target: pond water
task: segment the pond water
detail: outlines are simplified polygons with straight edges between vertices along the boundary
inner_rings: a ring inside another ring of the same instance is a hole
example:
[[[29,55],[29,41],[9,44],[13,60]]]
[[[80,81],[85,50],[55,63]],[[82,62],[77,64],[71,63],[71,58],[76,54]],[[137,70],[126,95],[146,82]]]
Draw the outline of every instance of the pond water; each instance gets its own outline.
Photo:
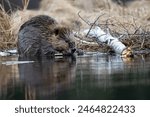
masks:
[[[12,99],[16,100],[19,99],[23,100],[28,99],[38,99],[36,100],[45,99],[66,100],[66,99],[70,100],[75,99],[75,100],[80,99],[98,100],[105,99],[105,100],[110,99],[114,100],[115,99],[150,99],[150,57],[139,56],[132,59],[123,59],[118,56],[113,56],[99,53],[99,54],[81,56],[76,58],[76,60],[72,58],[63,58],[59,57],[54,59],[49,59],[43,58],[42,60],[38,60],[30,61],[26,59],[21,59],[16,56],[8,57],[0,57],[0,99]]]

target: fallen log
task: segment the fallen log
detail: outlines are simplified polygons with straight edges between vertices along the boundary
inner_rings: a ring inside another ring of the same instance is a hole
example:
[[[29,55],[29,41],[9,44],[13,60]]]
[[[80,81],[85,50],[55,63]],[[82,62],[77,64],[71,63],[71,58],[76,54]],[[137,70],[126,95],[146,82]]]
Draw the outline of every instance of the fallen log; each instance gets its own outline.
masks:
[[[105,43],[106,44],[116,52],[114,53],[121,55],[121,57],[133,57],[133,53],[131,49],[128,47],[126,47],[121,41],[120,42],[118,38],[111,36],[111,34],[109,33],[105,33],[99,26],[95,26],[91,29],[87,29],[83,31],[83,35],[89,38],[95,39],[96,42],[100,45],[101,43]]]

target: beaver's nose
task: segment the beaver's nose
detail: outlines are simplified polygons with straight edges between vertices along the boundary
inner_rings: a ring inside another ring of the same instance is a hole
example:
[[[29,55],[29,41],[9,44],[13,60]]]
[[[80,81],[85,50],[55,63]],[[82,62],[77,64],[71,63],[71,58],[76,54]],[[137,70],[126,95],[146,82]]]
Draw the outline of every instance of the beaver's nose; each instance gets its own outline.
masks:
[[[71,49],[71,53],[74,53],[76,50],[77,49],[73,48]]]

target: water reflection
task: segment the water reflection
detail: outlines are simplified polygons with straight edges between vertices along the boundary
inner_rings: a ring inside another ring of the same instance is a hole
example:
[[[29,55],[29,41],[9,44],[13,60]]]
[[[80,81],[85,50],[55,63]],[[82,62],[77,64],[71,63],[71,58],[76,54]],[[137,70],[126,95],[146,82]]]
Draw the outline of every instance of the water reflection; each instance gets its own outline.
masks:
[[[42,60],[38,60],[31,64],[27,64],[19,65],[18,68],[19,68],[20,80],[24,82],[25,86],[25,98],[28,99],[55,99],[55,96],[62,90],[69,89],[71,84],[72,81],[73,83],[75,76],[75,70],[76,66],[75,61],[70,58],[52,59],[43,58]]]
[[[77,59],[75,60],[71,58],[62,58],[52,59],[42,58],[42,60],[33,60],[36,62],[29,63],[8,65],[0,64],[0,99],[150,99],[150,95],[149,91],[150,85],[150,64],[149,66],[150,61],[150,57],[136,57],[132,60],[123,59],[117,56],[112,56],[100,54],[95,54],[97,55],[92,55],[77,57]],[[0,61],[14,61],[18,60],[18,57],[1,57]],[[19,59],[20,61],[29,60],[27,59]]]

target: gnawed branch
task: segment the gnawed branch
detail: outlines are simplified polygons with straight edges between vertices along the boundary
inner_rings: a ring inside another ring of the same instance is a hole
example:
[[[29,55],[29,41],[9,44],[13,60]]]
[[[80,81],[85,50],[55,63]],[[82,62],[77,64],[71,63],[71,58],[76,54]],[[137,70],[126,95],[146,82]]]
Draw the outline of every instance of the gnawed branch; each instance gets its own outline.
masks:
[[[83,31],[83,34],[85,38],[88,32],[88,38],[96,39],[95,40],[100,46],[102,42],[103,43],[107,45],[115,51],[115,53],[119,54],[123,57],[132,57],[133,55],[133,54],[130,48],[127,48],[121,41],[120,42],[118,38],[111,36],[111,34],[109,33],[105,33],[99,26],[95,26],[91,29],[87,29]]]
[[[101,26],[95,25],[98,20],[102,15],[101,15],[97,18],[96,19],[92,25],[85,20],[85,19],[80,16],[80,12],[79,11],[78,15],[84,22],[90,26],[90,28],[85,30],[82,32],[81,32],[82,34],[82,38],[81,37],[81,36],[77,35],[75,36],[78,37],[79,40],[85,38],[91,38],[96,41],[100,46],[102,43],[105,44],[111,48],[115,51],[115,53],[119,54],[123,57],[132,57],[133,55],[133,54],[132,50],[124,45],[119,39],[120,38],[113,37],[110,33],[108,29],[108,26],[107,28],[107,32],[105,32],[99,27]],[[89,44],[92,42],[88,42]],[[107,22],[108,24],[108,21]]]

